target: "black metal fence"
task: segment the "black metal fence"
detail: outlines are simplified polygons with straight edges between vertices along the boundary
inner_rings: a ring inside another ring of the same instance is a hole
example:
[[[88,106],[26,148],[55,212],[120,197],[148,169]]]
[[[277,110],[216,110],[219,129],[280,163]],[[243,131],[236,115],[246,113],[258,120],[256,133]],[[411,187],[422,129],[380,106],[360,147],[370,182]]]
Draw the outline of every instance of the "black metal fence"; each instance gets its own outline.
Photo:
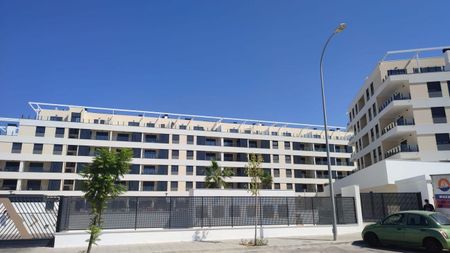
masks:
[[[57,224],[59,205],[59,197],[36,196],[18,195],[2,195],[0,198],[0,241],[23,240],[53,239]]]
[[[108,229],[170,228],[211,227],[224,226],[228,227],[254,225],[258,216],[258,223],[265,225],[289,225],[312,224],[331,224],[332,216],[330,200],[326,197],[261,197],[256,209],[254,197],[215,197],[120,197],[109,202],[108,206],[103,215],[103,228]],[[58,231],[71,230],[83,230],[87,228],[90,221],[89,206],[83,198],[77,197],[62,197],[61,202],[63,207],[60,213]],[[348,197],[336,197],[338,223],[343,224],[357,223],[356,218],[354,198]]]
[[[363,219],[363,220],[368,222],[377,221],[388,215],[399,211],[410,210],[420,210],[422,207],[421,193],[420,192],[416,193],[360,193]]]

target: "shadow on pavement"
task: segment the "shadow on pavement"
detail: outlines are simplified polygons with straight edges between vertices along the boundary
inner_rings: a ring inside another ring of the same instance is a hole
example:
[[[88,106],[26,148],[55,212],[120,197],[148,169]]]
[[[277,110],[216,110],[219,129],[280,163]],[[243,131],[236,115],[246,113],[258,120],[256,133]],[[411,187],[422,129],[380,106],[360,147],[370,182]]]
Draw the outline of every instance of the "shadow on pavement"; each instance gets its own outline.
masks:
[[[375,248],[381,250],[385,250],[393,252],[412,253],[422,253],[426,252],[425,250],[415,249],[408,248],[396,246],[382,246]],[[360,241],[355,241],[351,244],[354,246],[370,249],[376,249],[371,247],[368,244],[362,240],[358,240]]]

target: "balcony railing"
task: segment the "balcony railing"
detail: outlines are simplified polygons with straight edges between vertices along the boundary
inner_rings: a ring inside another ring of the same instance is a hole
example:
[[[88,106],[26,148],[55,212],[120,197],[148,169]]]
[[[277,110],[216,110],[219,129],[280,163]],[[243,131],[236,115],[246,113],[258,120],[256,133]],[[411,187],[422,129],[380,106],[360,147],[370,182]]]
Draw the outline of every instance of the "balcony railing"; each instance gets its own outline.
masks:
[[[388,132],[392,129],[396,127],[397,126],[402,126],[415,125],[414,119],[400,119],[402,120],[397,120],[390,123],[383,129],[382,128],[382,133],[383,135]]]
[[[398,94],[394,94],[384,101],[379,108],[379,112],[380,112],[389,105],[392,101],[399,100],[407,100],[411,99],[411,97],[409,93],[405,95],[401,93],[396,93]]]
[[[385,153],[385,158],[387,158],[392,156],[398,153],[403,152],[418,152],[419,150],[418,145],[412,144],[401,144],[389,150]]]

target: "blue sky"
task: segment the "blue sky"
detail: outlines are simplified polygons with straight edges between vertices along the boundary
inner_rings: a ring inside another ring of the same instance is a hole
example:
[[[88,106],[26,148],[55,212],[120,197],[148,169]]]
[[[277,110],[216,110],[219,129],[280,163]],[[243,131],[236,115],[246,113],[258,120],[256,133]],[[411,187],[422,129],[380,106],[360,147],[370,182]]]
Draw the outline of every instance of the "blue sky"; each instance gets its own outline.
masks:
[[[348,105],[363,81],[386,51],[393,50],[450,45],[450,38],[448,13],[450,1],[338,1],[246,0],[110,1],[14,1],[0,0],[0,116],[13,117],[33,115],[26,102],[33,101],[137,109],[318,124],[322,124],[318,66],[321,47],[327,37],[339,22],[348,22],[348,29],[334,39],[326,56],[325,73],[330,125],[345,125],[347,120],[346,111]]]

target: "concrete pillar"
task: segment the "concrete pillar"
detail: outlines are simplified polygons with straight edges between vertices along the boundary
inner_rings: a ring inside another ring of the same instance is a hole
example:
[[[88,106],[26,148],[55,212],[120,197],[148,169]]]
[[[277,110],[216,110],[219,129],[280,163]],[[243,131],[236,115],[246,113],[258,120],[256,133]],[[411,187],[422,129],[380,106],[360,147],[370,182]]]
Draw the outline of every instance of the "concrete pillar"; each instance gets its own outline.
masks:
[[[362,226],[363,224],[362,208],[361,203],[360,192],[359,185],[353,185],[349,186],[341,188],[341,193],[342,197],[353,197],[355,201],[355,209],[357,221],[358,225]]]

